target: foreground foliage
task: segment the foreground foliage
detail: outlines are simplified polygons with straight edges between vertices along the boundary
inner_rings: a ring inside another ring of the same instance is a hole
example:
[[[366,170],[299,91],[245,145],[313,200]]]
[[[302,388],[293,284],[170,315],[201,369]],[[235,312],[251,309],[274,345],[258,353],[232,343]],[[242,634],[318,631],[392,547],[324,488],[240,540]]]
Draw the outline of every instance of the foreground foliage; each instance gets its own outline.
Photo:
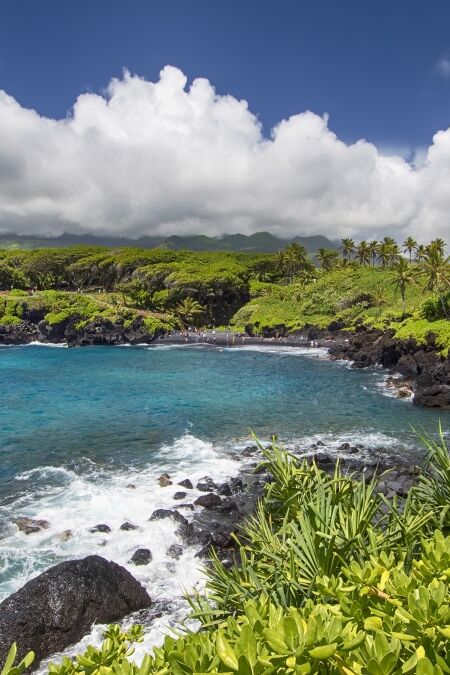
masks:
[[[424,437],[428,450],[426,461],[407,499],[402,503],[384,498],[376,489],[376,481],[357,480],[343,473],[338,465],[331,476],[275,447],[265,451],[265,463],[275,480],[268,486],[259,511],[245,526],[240,545],[240,565],[227,568],[214,556],[208,575],[208,598],[192,597],[193,614],[203,625],[199,632],[169,636],[137,665],[131,659],[134,643],[142,641],[143,629],[138,625],[127,631],[110,625],[101,648],[89,647],[85,654],[49,666],[51,675],[151,675],[181,675],[207,673],[236,673],[240,675],[266,675],[286,673],[322,673],[350,675],[400,675],[405,673],[440,675],[450,672],[450,458],[442,431],[436,441]],[[12,669],[13,654],[1,675],[21,675],[25,662]]]

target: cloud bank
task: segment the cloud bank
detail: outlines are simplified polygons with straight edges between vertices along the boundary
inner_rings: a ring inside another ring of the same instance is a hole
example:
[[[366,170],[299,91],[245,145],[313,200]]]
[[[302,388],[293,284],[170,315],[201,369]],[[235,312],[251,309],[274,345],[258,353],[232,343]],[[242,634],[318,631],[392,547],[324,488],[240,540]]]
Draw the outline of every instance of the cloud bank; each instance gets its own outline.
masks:
[[[203,233],[211,235],[240,231],[244,234],[266,229],[283,236],[320,233],[333,237],[350,236],[369,238],[395,233],[400,237],[410,233],[423,240],[438,236],[450,239],[450,129],[437,132],[422,161],[415,166],[399,156],[384,155],[371,143],[361,140],[351,145],[343,142],[328,128],[328,119],[306,111],[282,121],[273,129],[270,138],[264,138],[258,118],[248,108],[247,103],[230,96],[218,96],[209,81],[197,78],[189,85],[181,70],[168,66],[161,71],[159,80],[153,83],[125,72],[122,79],[112,79],[104,95],[88,93],[78,97],[70,116],[62,120],[47,119],[24,107],[6,93],[0,90],[0,231],[21,234],[57,235],[64,232],[124,235],[128,236]]]

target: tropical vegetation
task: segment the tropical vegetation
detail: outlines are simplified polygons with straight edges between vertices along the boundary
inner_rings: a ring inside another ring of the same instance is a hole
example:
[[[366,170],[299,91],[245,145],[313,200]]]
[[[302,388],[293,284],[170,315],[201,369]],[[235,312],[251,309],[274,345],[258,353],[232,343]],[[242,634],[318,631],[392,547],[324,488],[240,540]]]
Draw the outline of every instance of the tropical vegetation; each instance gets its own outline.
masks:
[[[450,456],[442,430],[437,439],[423,438],[428,450],[426,460],[406,498],[386,498],[377,488],[380,476],[367,480],[348,475],[337,465],[332,475],[274,446],[263,451],[263,465],[273,475],[256,514],[246,522],[237,541],[239,551],[238,564],[229,567],[213,555],[211,565],[205,571],[208,579],[207,597],[191,596],[192,616],[200,622],[199,632],[184,630],[166,637],[162,645],[146,655],[140,663],[132,662],[133,644],[142,640],[144,630],[139,625],[126,630],[110,625],[101,648],[88,647],[86,653],[50,666],[50,675],[151,675],[178,675],[208,673],[235,673],[240,675],[303,674],[313,673],[353,675],[442,675],[450,672]],[[14,646],[1,675],[20,675],[32,659],[32,654],[14,668]]]
[[[162,330],[177,326],[228,326],[232,329],[264,335],[301,330],[310,326],[353,329],[359,325],[393,330],[395,334],[424,340],[429,332],[438,335],[438,347],[444,354],[450,345],[450,258],[445,255],[445,243],[439,238],[424,246],[408,236],[400,246],[391,236],[379,241],[355,241],[350,238],[342,239],[341,251],[321,248],[313,255],[295,241],[276,254],[177,251],[162,249],[144,249],[77,246],[62,248],[28,250],[6,249],[0,251],[0,325],[18,324],[32,314],[34,306],[41,305],[53,323],[71,316],[78,325],[99,317],[128,323],[141,316]],[[424,333],[424,322],[430,330]]]

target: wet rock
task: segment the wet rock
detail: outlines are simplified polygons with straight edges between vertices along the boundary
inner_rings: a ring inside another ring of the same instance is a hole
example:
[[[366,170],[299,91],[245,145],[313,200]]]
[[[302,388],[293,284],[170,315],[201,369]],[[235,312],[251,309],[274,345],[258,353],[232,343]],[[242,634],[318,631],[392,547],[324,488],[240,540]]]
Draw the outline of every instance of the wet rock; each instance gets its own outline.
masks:
[[[248,446],[242,450],[241,456],[245,457],[250,457],[254,455],[254,454],[258,452],[258,447],[255,445],[251,445],[253,446]]]
[[[83,559],[60,563],[34,578],[0,604],[0,663],[4,662],[12,641],[17,642],[19,660],[31,649],[36,653],[35,666],[43,659],[57,652],[64,651],[68,646],[77,642],[88,633],[94,623],[106,624],[118,621],[133,612],[150,606],[152,600],[139,582],[124,568],[99,556],[93,555]]]
[[[154,511],[149,519],[151,521],[169,518],[182,525],[184,525],[188,523],[187,519],[175,509],[158,509]]]
[[[194,504],[208,509],[216,506],[220,506],[222,502],[221,497],[211,492],[208,493],[197,498],[194,502]]]
[[[219,494],[223,496],[230,496],[232,495],[232,491],[230,485],[227,483],[222,483],[224,484],[219,485],[218,490]]]
[[[217,489],[217,486],[213,480],[209,477],[204,477],[197,483],[196,488],[198,490],[204,492],[209,492]]]
[[[189,546],[194,546],[199,545],[204,546],[211,542],[211,531],[197,523],[187,523],[184,525],[180,525],[177,532],[184,542]]]
[[[435,407],[450,408],[450,386],[446,385],[439,385],[437,384],[432,386],[423,388],[418,388],[415,393],[413,401],[414,405],[419,405],[427,407]]]
[[[152,559],[152,554],[150,550],[146,548],[141,548],[136,550],[130,560],[130,564],[131,563],[135,565],[140,566],[146,565],[150,563]]]
[[[338,447],[338,451],[343,452],[345,452],[349,450],[350,448],[350,443],[346,442],[344,442]]]
[[[173,499],[177,500],[181,500],[186,498],[187,494],[186,492],[181,491],[174,493]]]
[[[401,388],[399,388],[397,392],[397,396],[400,398],[407,398],[411,397],[412,393],[413,393],[409,388],[403,387]]]
[[[90,534],[91,533],[95,533],[99,532],[104,533],[109,533],[111,532],[111,528],[106,524],[99,524],[89,529]]]
[[[319,452],[314,455],[313,458],[317,465],[331,465],[335,463],[335,458],[325,453]]]
[[[126,487],[129,489],[136,489],[136,485],[134,484],[128,484]]]
[[[73,534],[71,530],[69,529],[68,529],[64,531],[59,535],[59,539],[61,542],[65,542],[73,538]]]
[[[135,525],[127,521],[121,525],[119,529],[123,531],[130,531],[138,529],[139,528]]]
[[[238,505],[237,507],[236,501],[228,499],[226,500],[222,500],[222,502],[220,506],[220,511],[224,513],[225,513],[238,510]]]
[[[243,490],[244,486],[242,479],[238,478],[234,478],[231,482],[231,488],[233,493],[239,492]]]
[[[183,549],[181,545],[177,544],[172,544],[167,551],[167,555],[172,558],[176,560],[178,560],[181,556],[183,552]]]
[[[187,489],[191,490],[193,489],[193,485],[191,481],[188,479],[186,479],[179,482],[178,485]]]
[[[162,487],[166,487],[172,485],[172,482],[169,474],[168,473],[164,473],[159,476],[158,481],[159,485]]]
[[[20,531],[21,531],[28,535],[34,533],[38,532],[49,527],[49,522],[45,520],[34,519],[27,517],[17,517],[14,521]]]

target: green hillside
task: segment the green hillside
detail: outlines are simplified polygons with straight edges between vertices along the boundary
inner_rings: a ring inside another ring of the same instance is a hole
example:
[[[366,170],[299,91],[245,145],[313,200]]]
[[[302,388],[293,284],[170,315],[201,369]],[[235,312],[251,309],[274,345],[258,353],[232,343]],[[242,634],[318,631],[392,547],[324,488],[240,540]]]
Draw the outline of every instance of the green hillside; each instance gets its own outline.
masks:
[[[91,246],[28,250],[0,249],[0,288],[5,298],[28,295],[21,303],[33,305],[38,297],[49,306],[49,314],[59,316],[56,304],[60,301],[62,315],[70,311],[64,300],[64,292],[80,299],[68,302],[81,322],[92,316],[119,315],[127,321],[126,312],[144,313],[170,325],[230,326],[264,336],[279,331],[297,331],[308,327],[352,329],[361,324],[382,329],[392,329],[401,338],[413,336],[423,342],[430,331],[436,334],[438,347],[444,352],[449,346],[450,286],[449,260],[445,258],[440,241],[422,249],[412,262],[401,256],[398,245],[381,241],[377,253],[369,255],[362,245],[351,258],[343,243],[342,256],[335,250],[321,248],[312,258],[304,246],[295,241],[277,254],[178,251],[161,248],[144,249]],[[0,320],[4,323],[18,323],[23,315],[4,303],[0,308]],[[85,297],[90,297],[95,304],[82,311]],[[50,303],[46,291],[57,291]]]

